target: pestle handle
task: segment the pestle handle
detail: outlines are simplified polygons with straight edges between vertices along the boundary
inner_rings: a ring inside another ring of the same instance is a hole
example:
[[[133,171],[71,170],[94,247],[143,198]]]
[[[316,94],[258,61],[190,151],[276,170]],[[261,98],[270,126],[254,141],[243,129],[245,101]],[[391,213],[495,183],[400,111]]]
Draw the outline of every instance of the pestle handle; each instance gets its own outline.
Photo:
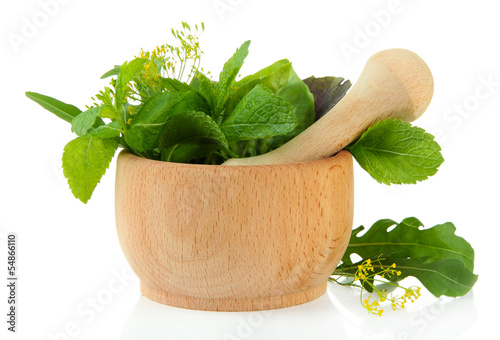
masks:
[[[222,165],[253,165],[280,164],[312,161],[330,157],[357,139],[365,130],[379,121],[389,118],[400,119],[406,122],[414,121],[422,115],[429,105],[433,95],[434,84],[432,75],[427,65],[417,54],[405,49],[388,49],[373,55],[367,62],[357,82],[341,101],[320,119],[308,128],[285,144],[271,152],[253,157],[234,159],[230,159]]]

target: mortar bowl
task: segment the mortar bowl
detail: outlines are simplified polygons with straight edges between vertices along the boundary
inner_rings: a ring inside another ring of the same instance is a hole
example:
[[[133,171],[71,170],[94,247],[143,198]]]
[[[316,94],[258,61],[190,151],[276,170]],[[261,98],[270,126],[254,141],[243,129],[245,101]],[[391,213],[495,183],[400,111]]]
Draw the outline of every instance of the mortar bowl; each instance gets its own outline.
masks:
[[[119,154],[117,163],[115,208],[117,233],[122,250],[131,267],[140,280],[142,295],[156,302],[182,308],[218,311],[250,311],[280,308],[304,303],[315,299],[325,293],[328,279],[346,250],[352,230],[353,210],[353,164],[350,152],[342,151],[330,158],[310,162],[274,165],[235,166],[186,164],[163,162],[138,157],[125,150]]]

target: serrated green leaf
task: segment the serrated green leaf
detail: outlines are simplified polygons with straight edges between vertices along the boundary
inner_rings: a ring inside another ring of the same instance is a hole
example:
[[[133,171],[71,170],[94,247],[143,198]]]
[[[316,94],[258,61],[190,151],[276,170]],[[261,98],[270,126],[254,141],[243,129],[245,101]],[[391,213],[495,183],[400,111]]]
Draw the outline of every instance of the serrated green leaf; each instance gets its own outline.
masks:
[[[255,86],[260,84],[269,89],[276,94],[280,89],[286,85],[292,68],[292,64],[287,59],[283,59],[276,62],[269,66],[264,68],[253,74],[247,76],[235,83],[234,88],[231,92],[226,104],[224,115],[229,116],[236,106],[246,94],[252,90]]]
[[[251,41],[245,41],[237,50],[234,54],[224,65],[223,69],[220,74],[217,89],[217,99],[215,109],[215,115],[216,117],[222,112],[230,91],[231,87],[241,68],[248,53],[248,49]]]
[[[315,120],[318,120],[334,107],[345,95],[351,86],[351,82],[341,77],[334,77],[330,76],[317,78],[313,76],[303,80],[309,88],[314,97],[315,110],[316,114]]]
[[[189,92],[166,92],[156,95],[149,100],[134,117],[129,128],[124,134],[125,140],[132,150],[141,153],[155,149],[159,146],[159,137],[169,116],[185,111],[191,111],[209,112],[210,108],[201,95],[194,91]]]
[[[74,196],[86,204],[90,198],[95,188],[106,171],[110,163],[119,144],[117,139],[120,135],[120,131],[116,127],[116,121],[108,125],[100,127],[93,131],[71,141],[65,146],[62,159],[63,174],[68,179],[68,183]]]
[[[89,129],[94,125],[96,120],[99,116],[101,112],[101,106],[97,107],[93,107],[81,113],[74,117],[71,123],[72,124],[71,131],[75,133],[79,136],[81,136],[88,132]]]
[[[353,230],[349,244],[342,260],[342,264],[336,269],[342,272],[355,273],[362,261],[353,264],[351,260],[351,254],[358,254],[363,260],[370,259],[374,261],[380,259],[382,265],[388,267],[394,263],[402,275],[394,275],[390,277],[391,281],[397,282],[408,276],[413,276],[420,280],[429,291],[436,296],[444,295],[456,297],[466,294],[472,287],[478,278],[473,272],[474,266],[474,250],[468,242],[455,234],[456,227],[449,222],[426,229],[422,229],[422,223],[417,219],[412,217],[404,220],[398,224],[394,221],[389,219],[379,220],[362,235],[358,236],[365,228],[361,226]]]
[[[279,96],[273,94],[271,90],[265,88],[261,85],[257,85],[239,103],[228,118],[222,123],[221,128],[228,141],[244,140],[265,138],[287,134],[294,130],[298,123],[293,111],[293,107]]]
[[[119,122],[118,121],[114,121],[102,126],[90,132],[83,136],[89,137],[108,138],[112,138],[116,139],[120,137],[122,132],[122,128]]]
[[[350,151],[362,168],[368,172],[378,182],[386,184],[414,184],[418,181],[422,181],[435,174],[444,160],[440,152],[441,148],[432,135],[420,128],[396,119],[386,119],[369,128],[357,141],[345,148]]]
[[[60,101],[51,97],[37,93],[33,92],[26,92],[26,96],[37,103],[44,108],[67,122],[72,123],[72,120],[82,112],[81,110],[74,106]],[[91,127],[93,129],[105,124],[99,117]]]
[[[186,162],[199,159],[205,157],[211,152],[218,150],[227,150],[228,144],[226,139],[223,133],[215,121],[209,116],[203,112],[189,111],[186,111],[173,115],[166,123],[159,142],[161,153],[161,159],[165,161],[180,162]]]

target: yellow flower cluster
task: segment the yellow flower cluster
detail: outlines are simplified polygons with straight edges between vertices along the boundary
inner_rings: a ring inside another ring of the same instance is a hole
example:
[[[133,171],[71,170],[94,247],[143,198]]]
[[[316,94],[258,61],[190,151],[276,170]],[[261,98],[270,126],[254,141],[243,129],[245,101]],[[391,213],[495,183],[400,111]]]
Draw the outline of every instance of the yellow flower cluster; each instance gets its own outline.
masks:
[[[355,286],[361,289],[360,300],[363,307],[371,314],[382,316],[383,311],[381,303],[390,302],[391,306],[393,310],[404,309],[406,303],[413,302],[420,297],[421,288],[413,286],[406,288],[401,286],[397,283],[391,281],[391,277],[403,275],[402,272],[396,268],[396,262],[388,266],[382,264],[383,259],[379,257],[375,260],[367,259],[357,266],[357,270],[353,276],[353,281],[347,285]],[[401,289],[405,292],[401,295],[388,295],[387,290],[383,290],[378,287],[376,283],[381,283],[392,286],[396,289]],[[372,302],[371,300],[372,296],[363,299],[363,292],[368,289],[377,295]],[[343,277],[349,273],[342,273]]]

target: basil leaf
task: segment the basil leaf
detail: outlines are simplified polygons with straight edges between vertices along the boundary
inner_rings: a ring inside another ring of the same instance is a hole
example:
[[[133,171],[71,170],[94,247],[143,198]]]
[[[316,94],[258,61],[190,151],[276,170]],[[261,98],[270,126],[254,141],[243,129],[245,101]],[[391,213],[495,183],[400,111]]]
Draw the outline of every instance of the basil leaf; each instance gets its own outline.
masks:
[[[82,112],[81,110],[74,106],[60,101],[51,97],[37,93],[33,92],[26,92],[26,96],[37,103],[45,109],[49,111],[67,122],[72,123],[72,120]],[[104,123],[101,118],[97,118],[95,122],[92,126],[93,129],[105,124]]]
[[[347,92],[351,86],[351,82],[341,77],[334,77],[330,76],[317,78],[313,76],[303,80],[309,88],[314,97],[315,111],[316,115],[315,120],[319,119],[323,116],[341,100]]]
[[[108,125],[99,127],[93,131],[82,136],[74,139],[65,146],[62,159],[63,174],[68,179],[68,183],[74,196],[86,204],[90,198],[95,188],[106,171],[119,144],[118,140],[121,132],[116,121]]]
[[[473,274],[474,264],[474,250],[468,242],[455,234],[456,229],[454,225],[449,222],[426,229],[421,229],[422,223],[417,219],[413,217],[404,220],[399,224],[389,219],[379,220],[361,236],[357,236],[365,229],[361,226],[353,230],[348,247],[337,270],[341,272],[355,273],[362,261],[353,264],[350,258],[352,254],[357,254],[365,260],[370,259],[375,260],[379,258],[382,264],[387,267],[395,263],[402,274],[398,276],[394,275],[390,277],[391,281],[397,282],[408,276],[413,276],[420,280],[429,291],[436,296],[444,295],[457,297],[466,294],[477,280],[477,275]],[[391,231],[387,230],[395,226]]]
[[[366,170],[372,177],[380,183],[388,184],[414,184],[418,181],[422,181],[435,174],[444,160],[440,152],[441,148],[432,135],[420,128],[399,120],[387,119],[376,124],[363,133],[359,139],[346,147],[353,155],[362,168]]]
[[[221,128],[225,135],[228,141],[233,141],[255,139],[265,138],[287,134],[294,130],[298,123],[293,111],[293,107],[283,99],[273,94],[271,90],[264,88],[263,85],[257,85],[239,103],[228,118],[221,124]]]
[[[230,89],[233,84],[235,79],[239,72],[248,53],[248,48],[251,42],[246,40],[228,61],[224,65],[223,69],[220,74],[217,89],[217,98],[214,115],[217,118],[223,110],[224,106],[229,95]]]
[[[298,76],[292,68],[286,83],[276,94],[285,100],[294,107],[294,114],[297,118],[298,124],[295,130],[290,133],[290,138],[298,134],[314,123],[315,119],[314,106],[314,98],[308,87]]]

